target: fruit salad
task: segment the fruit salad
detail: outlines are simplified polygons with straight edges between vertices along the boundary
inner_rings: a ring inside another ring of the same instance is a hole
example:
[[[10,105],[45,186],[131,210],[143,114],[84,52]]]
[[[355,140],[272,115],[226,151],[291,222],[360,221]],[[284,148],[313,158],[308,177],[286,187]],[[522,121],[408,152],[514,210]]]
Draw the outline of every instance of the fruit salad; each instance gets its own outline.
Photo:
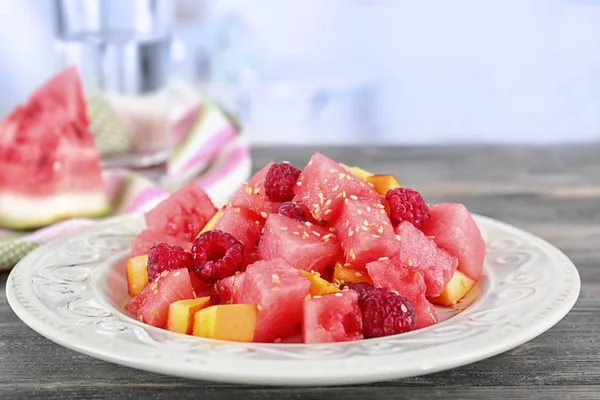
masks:
[[[127,261],[128,291],[132,298],[126,305],[126,312],[143,323],[183,334],[230,341],[327,343],[367,339],[399,334],[427,327],[438,322],[436,307],[452,307],[462,300],[481,276],[486,249],[481,233],[468,210],[461,204],[427,204],[419,192],[402,186],[395,176],[376,174],[337,162],[316,152],[302,171],[288,162],[270,163],[243,184],[224,207],[216,209],[207,194],[194,184],[188,184],[144,215],[147,228],[133,240],[131,257]]]

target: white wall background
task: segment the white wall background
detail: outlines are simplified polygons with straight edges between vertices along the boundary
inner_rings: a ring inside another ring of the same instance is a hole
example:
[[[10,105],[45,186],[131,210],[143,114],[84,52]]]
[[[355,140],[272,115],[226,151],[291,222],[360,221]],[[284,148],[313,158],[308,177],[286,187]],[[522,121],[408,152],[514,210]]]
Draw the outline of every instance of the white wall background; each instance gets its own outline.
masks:
[[[205,62],[193,61],[209,69],[195,74],[211,80],[210,91],[242,116],[257,143],[355,142],[439,143],[476,142],[553,143],[600,140],[600,0],[175,0],[180,5],[197,4],[198,15],[187,19],[187,28],[176,31],[184,44],[202,47]],[[0,0],[0,86],[5,93],[0,98],[0,114],[26,95],[50,70],[48,27],[38,21],[49,21],[48,3],[40,0]],[[178,49],[180,63],[195,52]]]

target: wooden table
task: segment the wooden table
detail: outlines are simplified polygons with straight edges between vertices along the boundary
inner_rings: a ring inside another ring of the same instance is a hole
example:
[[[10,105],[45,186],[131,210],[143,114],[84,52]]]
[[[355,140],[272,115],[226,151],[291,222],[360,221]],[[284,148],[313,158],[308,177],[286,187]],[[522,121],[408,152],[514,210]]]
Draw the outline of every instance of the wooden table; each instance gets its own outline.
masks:
[[[561,248],[577,264],[582,280],[581,295],[573,310],[558,325],[539,337],[507,353],[464,367],[431,375],[370,385],[335,388],[277,388],[227,385],[172,378],[139,371],[103,362],[60,347],[30,330],[10,311],[4,292],[6,273],[0,277],[0,398],[130,398],[251,399],[268,398],[284,400],[301,398],[380,399],[416,398],[441,399],[466,398],[478,399],[494,395],[500,398],[546,398],[569,399],[600,398],[600,145],[554,148],[498,147],[388,148],[326,148],[320,150],[341,162],[358,165],[375,172],[396,174],[404,185],[418,189],[429,202],[450,201],[465,203],[472,211],[505,221],[537,234]],[[303,166],[315,148],[262,148],[253,150],[255,166],[260,166],[274,158]]]

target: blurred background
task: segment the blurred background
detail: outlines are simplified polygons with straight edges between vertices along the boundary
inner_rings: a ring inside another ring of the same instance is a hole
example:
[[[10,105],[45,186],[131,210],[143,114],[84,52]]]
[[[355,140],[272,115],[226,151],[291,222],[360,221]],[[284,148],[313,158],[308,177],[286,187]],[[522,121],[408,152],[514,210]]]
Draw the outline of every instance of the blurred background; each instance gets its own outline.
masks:
[[[255,145],[344,143],[452,144],[481,143],[557,144],[600,140],[600,0],[426,0],[420,1],[380,0],[173,0],[174,20],[169,50],[174,76],[198,88],[200,92],[215,99],[239,118]],[[0,115],[4,115],[59,68],[54,43],[53,0],[0,0]]]

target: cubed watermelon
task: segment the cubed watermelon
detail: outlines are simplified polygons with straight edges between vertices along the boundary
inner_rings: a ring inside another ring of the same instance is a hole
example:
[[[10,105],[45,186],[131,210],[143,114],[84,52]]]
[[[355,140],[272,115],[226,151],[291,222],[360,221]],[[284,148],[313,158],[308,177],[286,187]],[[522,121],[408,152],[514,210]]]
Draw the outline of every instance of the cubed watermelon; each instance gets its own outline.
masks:
[[[362,328],[362,317],[360,309],[358,305],[358,296],[356,292],[352,290],[348,290],[341,292],[308,298],[304,301],[303,312],[303,343],[315,343],[338,342],[357,340],[363,339]]]
[[[191,242],[177,237],[170,236],[162,231],[157,230],[145,229],[132,241],[131,254],[132,257],[148,254],[154,244],[165,243],[172,246],[176,245],[183,248],[188,252],[191,246]]]
[[[194,298],[194,293],[189,273],[187,269],[181,269],[165,272],[154,282],[149,282],[140,293],[132,301],[135,305],[131,305],[126,308],[130,311],[138,311],[134,314],[134,317],[146,323],[160,328],[164,328],[167,321],[169,305],[174,302],[180,300],[185,300]],[[142,302],[136,300],[138,296],[142,296]]]
[[[230,206],[252,211],[264,219],[268,213],[272,212],[272,208],[278,208],[278,204],[272,204],[266,196],[264,188],[264,181],[269,169],[273,163],[271,162],[255,174],[247,183],[243,183],[239,189],[235,192],[230,201]]]
[[[336,218],[341,211],[345,198],[350,196],[365,197],[374,199],[370,202],[382,202],[382,197],[363,181],[334,161],[320,153],[316,153],[300,175],[294,190],[297,200],[307,206],[316,220],[330,221]]]
[[[425,234],[430,236],[440,248],[444,249],[458,258],[458,270],[475,280],[479,279],[481,275],[486,252],[486,245],[480,231],[471,214],[463,204],[442,203],[430,206],[430,212],[431,216],[430,220],[423,224],[422,229]]]
[[[438,247],[434,241],[409,222],[403,221],[397,226],[395,231],[400,239],[400,244],[399,249],[392,257],[407,265],[414,267],[421,271],[427,287],[426,296],[433,297],[440,295],[443,291],[445,285],[449,282],[457,268],[458,260],[455,256]]]
[[[282,258],[295,267],[307,271],[325,272],[325,268],[334,264],[340,252],[340,248],[335,235],[326,228],[314,225],[309,222],[300,222],[290,218],[276,214],[270,214],[266,220],[265,229],[258,246],[259,257],[264,260]]]
[[[394,291],[408,299],[414,307],[417,315],[415,329],[421,328],[435,324],[438,320],[437,312],[434,307],[426,298],[426,286],[423,278],[419,270],[390,260],[374,261],[366,265],[367,269],[376,287],[384,287]]]
[[[309,291],[310,282],[293,267],[283,259],[274,259],[267,261],[259,261],[249,266],[243,276],[242,281],[237,293],[236,302],[260,305],[257,324],[255,332],[254,341],[261,342],[269,342],[278,341],[295,333],[302,319],[302,303]]]
[[[221,218],[214,228],[230,234],[243,243],[245,251],[251,251],[259,240],[264,223],[264,219],[257,216],[252,212],[242,208],[231,206],[225,207],[225,209]]]
[[[145,219],[147,227],[151,230],[163,232],[164,234],[182,239],[191,242],[205,225],[217,211],[206,192],[192,182],[186,185],[161,202],[154,208],[145,214]]]
[[[335,229],[345,255],[345,263],[359,271],[365,271],[365,265],[369,262],[376,260],[381,257],[387,257],[398,251],[400,247],[400,243],[397,239],[389,218],[386,213],[384,206],[371,200],[352,197],[344,200],[340,214],[334,224]]]
[[[245,277],[245,273],[240,273],[224,279],[220,280],[216,286],[220,305],[221,304],[236,303],[240,303],[239,290],[243,283]]]

